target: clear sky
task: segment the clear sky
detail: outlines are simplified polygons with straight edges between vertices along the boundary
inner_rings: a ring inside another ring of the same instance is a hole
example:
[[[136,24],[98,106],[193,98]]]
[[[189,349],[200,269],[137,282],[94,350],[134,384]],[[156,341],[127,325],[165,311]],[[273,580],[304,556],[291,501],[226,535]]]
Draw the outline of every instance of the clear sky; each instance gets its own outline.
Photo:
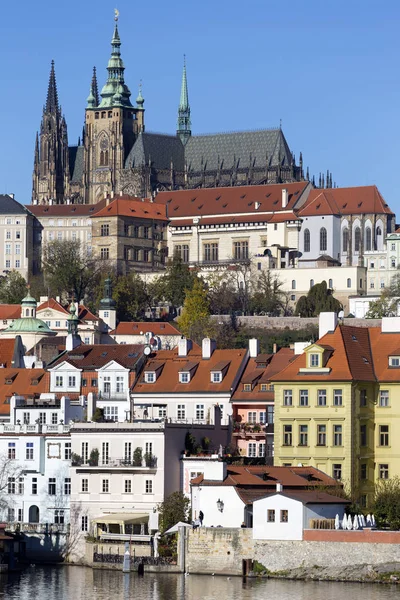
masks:
[[[183,56],[186,53],[193,133],[202,133],[275,127],[280,121],[290,147],[297,157],[302,150],[304,163],[317,178],[320,171],[332,170],[334,181],[341,186],[376,184],[400,221],[400,200],[397,188],[400,159],[400,69],[399,0],[288,0],[284,2],[276,0],[167,0],[137,1],[119,0],[116,6],[120,12],[119,28],[127,83],[135,100],[139,81],[143,80],[147,131],[175,132]],[[100,90],[105,81],[113,27],[114,2],[108,0],[88,1],[23,0],[19,3],[3,2],[0,12],[1,23],[0,166],[0,192],[14,192],[19,202],[30,203],[35,132],[39,129],[51,61],[55,59],[59,98],[67,121],[70,144],[75,143],[81,132],[93,65],[97,67]]]

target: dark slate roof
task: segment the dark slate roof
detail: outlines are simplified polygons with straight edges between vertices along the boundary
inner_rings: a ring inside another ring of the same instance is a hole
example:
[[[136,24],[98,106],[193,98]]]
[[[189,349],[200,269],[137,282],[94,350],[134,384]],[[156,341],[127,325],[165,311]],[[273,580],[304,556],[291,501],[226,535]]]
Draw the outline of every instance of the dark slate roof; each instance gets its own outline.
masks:
[[[236,168],[248,168],[250,164],[250,155],[252,167],[261,167],[266,165],[267,155],[269,166],[276,166],[279,162],[279,153],[282,166],[290,166],[292,162],[292,155],[281,129],[273,129],[269,130],[249,131],[215,134],[190,137],[185,148],[185,157],[189,171],[201,171],[205,167],[207,171],[218,169],[218,158],[221,168],[231,169],[236,161]]]
[[[73,182],[79,182],[82,180],[84,167],[84,146],[69,146],[69,164],[71,180]]]
[[[4,215],[19,214],[27,214],[29,211],[26,210],[24,206],[8,195],[0,195],[0,214]]]
[[[153,166],[157,169],[163,170],[170,169],[172,159],[175,171],[184,171],[184,148],[180,138],[175,135],[170,135],[154,133],[144,133],[139,134],[139,135],[128,156],[125,163],[125,168],[137,167],[148,164],[150,159]]]

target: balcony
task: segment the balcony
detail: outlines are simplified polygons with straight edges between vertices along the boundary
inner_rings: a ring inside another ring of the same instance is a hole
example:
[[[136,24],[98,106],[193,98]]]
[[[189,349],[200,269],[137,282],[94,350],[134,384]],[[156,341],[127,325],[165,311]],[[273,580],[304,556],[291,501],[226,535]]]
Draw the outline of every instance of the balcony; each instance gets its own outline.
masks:
[[[272,434],[274,431],[274,423],[235,423],[233,427],[233,435],[244,439],[249,436],[252,437],[265,437],[266,434]]]
[[[34,523],[12,522],[8,522],[6,526],[6,531],[18,533],[20,532],[29,533],[40,533],[44,534],[55,533],[67,533],[69,529],[69,524],[65,523],[60,524],[60,523],[55,524],[53,523]]]
[[[62,423],[56,424],[42,424],[38,423],[30,424],[10,424],[0,423],[0,435],[9,433],[20,434],[62,434],[69,433],[71,427]]]
[[[137,461],[132,458],[109,458],[105,460],[100,459],[96,460],[90,459],[85,463],[82,458],[76,455],[72,455],[72,466],[83,470],[92,469],[109,470],[110,468],[125,469],[130,470],[134,469],[140,471],[146,471],[157,468],[157,456],[145,457],[140,461]]]

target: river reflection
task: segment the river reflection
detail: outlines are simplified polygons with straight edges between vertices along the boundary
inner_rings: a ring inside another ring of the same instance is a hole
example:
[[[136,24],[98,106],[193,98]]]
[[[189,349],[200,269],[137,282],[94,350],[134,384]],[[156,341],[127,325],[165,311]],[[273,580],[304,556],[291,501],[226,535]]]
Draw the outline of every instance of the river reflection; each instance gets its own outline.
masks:
[[[267,598],[271,600],[336,600],[342,596],[347,596],[354,600],[385,600],[400,592],[399,587],[368,584],[351,584],[327,582],[300,582],[277,580],[243,580],[239,578],[232,578],[190,575],[186,577],[182,575],[146,574],[142,578],[134,574],[128,575],[118,571],[94,570],[82,567],[62,566],[60,567],[42,567],[30,568],[21,573],[0,576],[0,599],[9,600],[166,600],[259,600]]]

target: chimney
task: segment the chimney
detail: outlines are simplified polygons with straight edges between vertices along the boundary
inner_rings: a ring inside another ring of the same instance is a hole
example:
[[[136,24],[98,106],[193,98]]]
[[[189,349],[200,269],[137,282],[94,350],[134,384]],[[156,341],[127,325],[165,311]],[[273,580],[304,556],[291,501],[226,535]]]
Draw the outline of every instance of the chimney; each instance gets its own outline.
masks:
[[[108,195],[108,193],[106,192],[104,192],[104,199],[106,199]]]
[[[330,333],[335,331],[337,324],[338,318],[336,313],[332,312],[321,312],[319,316],[319,339],[321,339],[325,334]]]
[[[260,208],[261,204],[260,202],[256,201],[255,204],[255,210],[258,210]]]
[[[216,348],[216,341],[209,338],[204,338],[202,341],[202,358],[205,359],[210,359],[213,353]]]
[[[179,340],[178,345],[178,357],[186,357],[188,353],[192,346],[192,341],[184,337],[183,337]]]
[[[283,487],[281,483],[277,482],[276,485],[276,492],[278,492],[278,493],[283,491]]]
[[[250,358],[255,358],[258,356],[259,352],[259,340],[256,338],[252,338],[250,339],[249,340],[249,354]]]
[[[399,333],[400,331],[400,317],[383,317],[381,323],[381,332],[384,333]]]
[[[277,345],[275,342],[273,345],[273,354],[276,354],[277,352]]]
[[[282,208],[286,208],[286,207],[288,203],[288,190],[285,188],[283,188],[282,191]]]
[[[106,206],[109,206],[110,202],[110,197],[107,193],[106,200]]]
[[[13,199],[15,199],[15,194],[13,193],[9,193],[8,196]]]

